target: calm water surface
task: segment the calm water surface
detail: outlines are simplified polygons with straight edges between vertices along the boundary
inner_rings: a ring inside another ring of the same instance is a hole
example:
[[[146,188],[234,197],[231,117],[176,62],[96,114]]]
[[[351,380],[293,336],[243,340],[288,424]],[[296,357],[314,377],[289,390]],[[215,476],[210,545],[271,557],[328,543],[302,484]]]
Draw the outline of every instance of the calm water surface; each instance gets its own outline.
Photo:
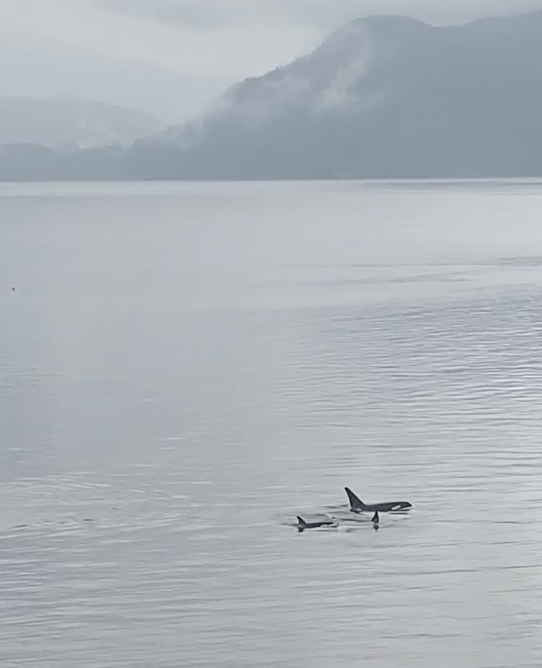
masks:
[[[0,665],[4,668],[327,668],[331,666],[384,668],[535,668],[542,660],[542,183],[480,183],[370,184],[366,183],[0,186]],[[407,499],[415,505],[409,516],[382,515],[380,532],[368,520],[297,534],[294,516],[345,515],[345,484],[367,501]]]

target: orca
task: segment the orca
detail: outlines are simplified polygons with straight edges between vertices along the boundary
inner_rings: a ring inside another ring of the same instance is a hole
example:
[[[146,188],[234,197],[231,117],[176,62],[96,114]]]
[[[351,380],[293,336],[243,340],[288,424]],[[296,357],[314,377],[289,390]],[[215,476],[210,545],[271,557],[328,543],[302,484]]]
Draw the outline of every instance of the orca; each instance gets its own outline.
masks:
[[[379,527],[379,516],[378,511],[375,511],[375,513],[371,520],[373,524],[375,531],[378,531]]]
[[[412,508],[412,504],[405,501],[387,502],[372,504],[366,504],[353,493],[349,488],[345,487],[345,490],[347,494],[350,505],[350,510],[355,513],[368,512],[393,512],[410,510]]]
[[[313,522],[307,522],[299,516],[297,516],[298,523],[297,526],[299,533],[307,529],[318,528],[325,526],[336,526],[336,522],[332,520],[328,520]]]

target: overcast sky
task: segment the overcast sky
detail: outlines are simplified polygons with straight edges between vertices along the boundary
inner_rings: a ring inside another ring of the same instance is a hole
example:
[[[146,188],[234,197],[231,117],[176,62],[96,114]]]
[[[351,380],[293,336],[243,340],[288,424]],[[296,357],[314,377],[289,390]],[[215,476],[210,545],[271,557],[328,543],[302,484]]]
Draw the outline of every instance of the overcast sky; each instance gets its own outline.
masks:
[[[7,20],[62,41],[92,49],[103,54],[171,66],[190,77],[213,82],[217,88],[244,77],[260,74],[312,49],[332,30],[346,21],[363,16],[386,13],[407,15],[442,24],[462,22],[484,15],[516,13],[542,7],[542,0],[0,0],[0,28]]]
[[[542,7],[542,0],[0,0],[0,18],[6,17],[54,36],[107,53],[172,65],[191,75],[213,78],[234,79],[266,70],[303,53],[341,23],[365,15],[377,13],[393,13],[414,16],[441,23],[464,21],[480,15],[510,13]]]

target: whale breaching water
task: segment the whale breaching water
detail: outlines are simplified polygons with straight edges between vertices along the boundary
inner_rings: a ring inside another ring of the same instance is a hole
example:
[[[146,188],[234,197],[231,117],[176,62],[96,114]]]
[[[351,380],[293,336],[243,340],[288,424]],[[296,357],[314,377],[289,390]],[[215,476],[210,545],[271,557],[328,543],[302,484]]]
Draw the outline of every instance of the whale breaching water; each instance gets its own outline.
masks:
[[[410,510],[412,508],[412,504],[406,501],[386,502],[371,504],[366,504],[349,489],[350,488],[344,487],[349,500],[351,511],[356,513],[367,512],[393,512]]]
[[[336,522],[332,520],[328,520],[313,522],[307,522],[299,516],[297,516],[298,523],[297,526],[299,533],[307,529],[318,528],[325,526],[336,526]]]

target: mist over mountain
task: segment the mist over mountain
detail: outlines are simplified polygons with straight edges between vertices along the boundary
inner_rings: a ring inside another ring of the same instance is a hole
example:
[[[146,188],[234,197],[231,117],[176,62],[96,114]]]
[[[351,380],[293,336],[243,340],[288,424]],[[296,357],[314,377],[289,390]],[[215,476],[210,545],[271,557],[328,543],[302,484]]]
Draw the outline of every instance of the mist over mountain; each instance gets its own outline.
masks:
[[[131,149],[107,156],[101,172],[103,178],[194,179],[396,178],[542,175],[542,11],[514,17],[480,20],[460,27],[435,27],[407,18],[377,17],[357,20],[337,31],[314,52],[258,78],[249,79],[233,87],[205,117],[135,143]],[[57,157],[50,178],[66,178],[66,173],[88,178],[84,173],[85,155],[71,156],[69,166]],[[10,178],[6,160],[0,150],[0,178]]]
[[[77,98],[54,98],[0,97],[0,144],[11,143],[34,143],[53,148],[69,145],[87,148],[117,144],[130,145],[138,139],[156,131],[163,125],[152,116],[123,107]]]

